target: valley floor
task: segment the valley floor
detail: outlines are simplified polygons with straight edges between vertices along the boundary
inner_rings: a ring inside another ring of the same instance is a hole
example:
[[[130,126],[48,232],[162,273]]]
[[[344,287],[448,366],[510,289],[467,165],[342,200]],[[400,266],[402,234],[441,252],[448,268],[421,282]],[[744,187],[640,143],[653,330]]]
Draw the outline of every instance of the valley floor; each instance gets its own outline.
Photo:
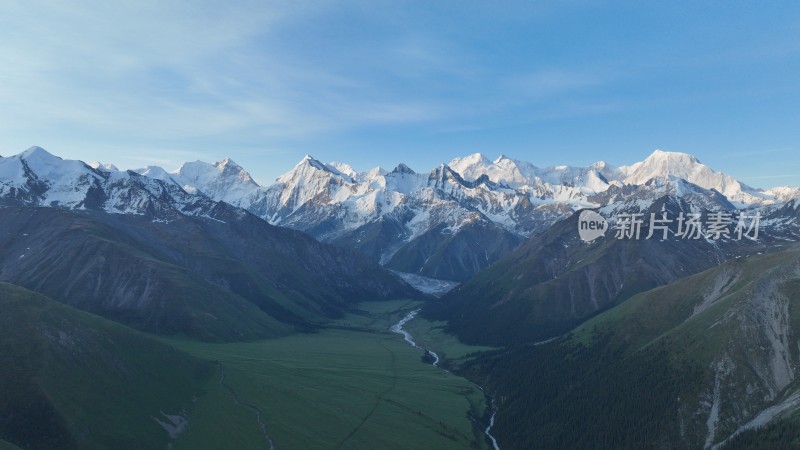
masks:
[[[467,380],[423,362],[421,351],[408,345],[400,335],[390,332],[389,327],[419,304],[414,302],[364,302],[360,314],[352,314],[327,329],[316,333],[248,343],[215,344],[170,340],[170,344],[197,357],[219,363],[219,377],[208,383],[207,394],[198,398],[188,411],[190,422],[188,429],[174,441],[173,448],[260,448],[295,449],[488,449],[480,419],[485,411],[485,399],[479,388]],[[412,322],[421,339],[442,344],[442,350],[457,358],[475,350],[448,339],[430,323]]]

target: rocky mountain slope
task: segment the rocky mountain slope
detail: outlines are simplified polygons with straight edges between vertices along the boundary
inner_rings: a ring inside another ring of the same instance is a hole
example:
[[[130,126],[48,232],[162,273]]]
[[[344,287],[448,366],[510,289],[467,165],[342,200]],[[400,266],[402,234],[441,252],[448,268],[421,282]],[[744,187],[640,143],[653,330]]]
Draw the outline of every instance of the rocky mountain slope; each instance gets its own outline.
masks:
[[[800,407],[798,384],[800,359],[800,250],[794,245],[778,252],[735,258],[723,264],[665,286],[646,291],[601,314],[560,339],[546,344],[523,346],[484,357],[477,365],[499,400],[497,423],[498,439],[502,448],[715,448],[737,434],[789,416]]]
[[[395,277],[360,255],[320,243],[295,231],[271,226],[247,213],[220,202],[213,219],[181,216],[167,223],[152,220],[145,216],[111,215],[95,211],[79,211],[34,207],[3,207],[0,223],[4,232],[0,237],[0,279],[24,286],[58,300],[144,330],[166,334],[184,334],[211,340],[232,340],[283,335],[298,329],[306,329],[340,314],[360,300],[410,297],[416,294]]]

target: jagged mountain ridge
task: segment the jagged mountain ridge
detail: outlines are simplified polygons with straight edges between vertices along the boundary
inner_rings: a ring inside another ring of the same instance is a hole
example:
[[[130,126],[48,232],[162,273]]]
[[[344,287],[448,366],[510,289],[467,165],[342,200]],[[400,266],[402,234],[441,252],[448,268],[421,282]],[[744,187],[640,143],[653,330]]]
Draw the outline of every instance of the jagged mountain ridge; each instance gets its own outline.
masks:
[[[390,268],[439,278],[462,281],[486,267],[527,238],[540,233],[556,222],[582,208],[603,206],[620,201],[634,199],[651,202],[665,195],[681,196],[708,209],[730,209],[780,203],[800,196],[800,189],[783,187],[766,190],[753,189],[724,174],[713,171],[691,155],[657,150],[643,161],[627,166],[615,167],[601,161],[586,167],[558,166],[543,168],[502,156],[492,162],[480,154],[455,159],[427,173],[417,173],[402,163],[390,172],[379,168],[360,173],[343,163],[326,164],[307,156],[269,187],[259,186],[246,170],[228,158],[214,164],[198,161],[187,163],[171,173],[153,165],[135,172],[160,182],[149,190],[190,201],[197,197],[226,202],[246,209],[273,224],[301,230],[322,241],[359,250]],[[86,184],[111,184],[111,179],[122,185],[135,183],[133,172],[118,172],[113,166],[96,163],[93,168],[87,165]],[[131,205],[115,205],[106,201],[106,209],[122,211]],[[203,214],[202,204],[186,209],[194,214]],[[474,246],[476,239],[485,239],[491,246]],[[51,193],[47,201],[64,201]]]
[[[153,178],[135,173],[96,169],[79,161],[63,160],[36,146],[17,156],[0,159],[0,219],[4,232],[0,237],[0,279],[40,292],[55,299],[144,330],[167,334],[183,334],[210,340],[236,340],[288,334],[298,329],[309,329],[341,314],[359,300],[415,297],[416,293],[398,278],[358,252],[318,242],[306,234],[287,228],[273,226],[243,209],[211,199],[201,193],[188,193],[170,177]]]
[[[379,168],[360,173],[343,163],[326,164],[307,155],[291,170],[266,187],[258,186],[245,170],[228,159],[212,164],[196,162],[186,164],[168,175],[189,192],[202,192],[214,199],[232,202],[275,224],[302,230],[321,240],[359,249],[391,268],[441,278],[463,280],[489,265],[524,239],[539,233],[581,208],[604,206],[624,198],[652,201],[664,195],[683,196],[710,209],[730,209],[781,203],[800,194],[800,190],[791,188],[754,189],[725,174],[713,170],[689,154],[656,150],[646,160],[627,166],[615,167],[601,161],[586,167],[555,166],[543,168],[502,156],[493,161],[478,153],[443,164],[428,173],[417,173],[402,163],[390,172]],[[493,243],[491,253],[469,247],[478,235],[477,229]],[[150,168],[139,171],[149,175]]]
[[[108,213],[146,215],[154,220],[168,221],[183,215],[198,216],[209,216],[218,203],[206,196],[189,194],[169,177],[161,179],[141,175],[134,172],[109,170],[104,166],[92,167],[80,161],[60,159],[39,147],[33,147],[18,155],[0,158],[0,206],[40,206],[101,210]]]

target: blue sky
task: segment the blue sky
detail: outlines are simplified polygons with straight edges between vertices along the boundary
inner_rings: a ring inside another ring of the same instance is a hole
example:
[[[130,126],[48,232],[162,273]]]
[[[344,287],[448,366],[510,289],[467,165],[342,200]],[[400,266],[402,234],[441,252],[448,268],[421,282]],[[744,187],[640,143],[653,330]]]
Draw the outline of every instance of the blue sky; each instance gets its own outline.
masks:
[[[50,2],[3,0],[0,9],[0,155],[14,154],[36,144],[66,158],[112,162],[125,169],[157,164],[170,170],[187,160],[215,161],[230,156],[266,184],[308,154],[325,161],[345,161],[361,171],[378,165],[390,169],[401,161],[420,171],[469,153],[482,152],[492,159],[503,154],[539,165],[586,165],[601,159],[618,165],[640,161],[657,148],[691,153],[707,164],[755,186],[800,185],[800,2],[597,1],[523,2],[447,1],[217,1],[94,1]]]

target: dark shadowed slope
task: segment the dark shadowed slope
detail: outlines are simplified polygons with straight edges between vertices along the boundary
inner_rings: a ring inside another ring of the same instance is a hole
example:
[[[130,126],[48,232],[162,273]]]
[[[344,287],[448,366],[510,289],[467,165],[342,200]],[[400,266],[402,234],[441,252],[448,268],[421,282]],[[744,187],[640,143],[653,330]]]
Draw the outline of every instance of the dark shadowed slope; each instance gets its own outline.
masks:
[[[395,298],[415,295],[407,285],[360,254],[320,243],[299,232],[272,226],[243,210],[218,202],[207,213],[207,218],[177,214],[170,220],[154,219],[150,216],[35,207],[7,207],[0,210],[0,279],[24,286],[58,300],[144,330],[167,334],[182,334],[212,340],[231,340],[283,335],[298,329],[306,329],[340,314],[359,300]]]
[[[771,228],[764,224],[758,241],[730,239],[711,240],[703,239],[694,240],[674,238],[676,224],[672,223],[669,239],[662,241],[657,238],[644,239],[650,229],[648,224],[642,227],[641,239],[615,239],[613,229],[592,243],[585,243],[578,238],[577,214],[558,223],[542,234],[531,239],[436,302],[427,304],[424,314],[449,321],[451,331],[467,342],[498,345],[548,339],[566,332],[583,321],[639,292],[673,282],[683,277],[713,267],[734,256],[778,249],[796,238],[797,224]],[[680,198],[663,197],[643,210],[647,218],[650,212],[659,213],[664,207],[674,218],[681,212],[702,211],[704,222],[708,213]],[[797,212],[790,208],[780,213],[787,217]]]

